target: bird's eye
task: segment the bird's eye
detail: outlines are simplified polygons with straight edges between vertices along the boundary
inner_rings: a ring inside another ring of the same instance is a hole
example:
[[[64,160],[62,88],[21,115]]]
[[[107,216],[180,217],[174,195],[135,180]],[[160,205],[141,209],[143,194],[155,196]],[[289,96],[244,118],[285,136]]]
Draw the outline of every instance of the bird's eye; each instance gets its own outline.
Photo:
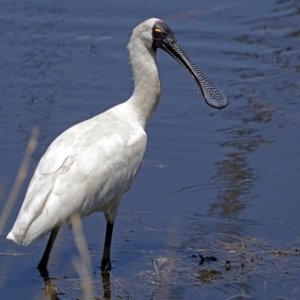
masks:
[[[153,35],[155,38],[159,38],[157,37],[161,36],[162,32],[162,30],[158,28],[157,28],[153,30]]]

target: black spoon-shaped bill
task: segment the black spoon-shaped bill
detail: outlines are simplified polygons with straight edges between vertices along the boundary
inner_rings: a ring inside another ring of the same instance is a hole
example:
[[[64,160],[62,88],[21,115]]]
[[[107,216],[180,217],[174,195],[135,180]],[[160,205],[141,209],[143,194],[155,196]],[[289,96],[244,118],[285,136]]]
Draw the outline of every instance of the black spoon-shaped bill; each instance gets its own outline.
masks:
[[[162,49],[168,53],[182,65],[191,75],[195,80],[200,89],[205,100],[208,105],[215,108],[221,109],[227,106],[229,102],[227,96],[210,81],[194,64],[185,53],[180,45],[177,41],[173,33],[168,26],[168,25],[162,22],[163,23],[156,23],[153,29],[153,47]]]

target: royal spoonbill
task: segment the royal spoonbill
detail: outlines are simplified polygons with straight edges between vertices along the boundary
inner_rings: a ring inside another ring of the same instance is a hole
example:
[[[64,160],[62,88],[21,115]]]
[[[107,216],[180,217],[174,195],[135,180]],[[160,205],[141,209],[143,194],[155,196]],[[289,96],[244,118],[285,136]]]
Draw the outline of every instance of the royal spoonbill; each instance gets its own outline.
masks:
[[[128,47],[130,62],[133,70],[134,88],[133,94],[127,101],[112,108],[90,119],[80,123],[68,129],[54,140],[41,159],[30,183],[24,201],[14,225],[7,238],[21,245],[28,245],[51,232],[45,251],[38,265],[39,270],[46,270],[51,250],[60,227],[67,223],[71,226],[82,218],[96,212],[104,212],[107,223],[103,254],[101,264],[102,271],[111,268],[110,256],[111,242],[114,223],[122,196],[131,186],[139,170],[146,148],[147,136],[145,132],[148,122],[158,104],[161,90],[156,61],[156,51],[159,47],[164,50],[179,62],[191,75],[198,85],[207,104],[218,109],[224,108],[228,103],[227,97],[195,66],[182,49],[168,25],[158,18],[152,18],[145,21],[134,28]]]

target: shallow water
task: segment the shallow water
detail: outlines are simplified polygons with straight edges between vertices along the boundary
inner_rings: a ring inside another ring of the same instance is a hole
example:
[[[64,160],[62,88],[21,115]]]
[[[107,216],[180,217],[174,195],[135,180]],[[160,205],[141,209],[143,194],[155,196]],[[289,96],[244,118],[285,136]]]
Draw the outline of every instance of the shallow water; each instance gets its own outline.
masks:
[[[127,1],[35,1],[2,3],[0,13],[0,94],[0,191],[2,211],[15,179],[33,126],[38,125],[40,129],[38,144],[32,159],[29,172],[2,233],[0,247],[0,298],[31,299],[67,299],[84,298],[83,280],[75,267],[79,256],[72,231],[65,228],[61,231],[54,247],[49,266],[51,281],[58,289],[47,287],[35,267],[45,247],[46,238],[26,248],[20,247],[5,239],[16,217],[36,164],[52,140],[65,129],[127,99],[132,91],[132,78],[126,48],[131,32],[135,25],[150,17],[161,17],[172,29],[186,52],[195,63],[230,98],[230,105],[222,111],[216,111],[205,104],[192,79],[172,58],[159,50],[158,57],[162,88],[161,102],[148,127],[149,142],[143,165],[133,186],[123,199],[116,223],[112,247],[113,269],[110,279],[111,299],[130,298],[120,285],[135,299],[300,299],[299,278],[299,240],[300,146],[299,142],[300,112],[299,52],[300,32],[299,18],[300,8],[298,1],[227,1],[225,6],[224,1],[173,1],[169,7],[157,1],[145,2]],[[91,278],[93,293],[99,298],[104,296],[101,274],[98,269],[102,252],[105,222],[102,214],[95,214],[82,221],[92,263]],[[198,254],[217,257],[218,261],[199,264]],[[155,258],[160,277],[160,285],[150,258]],[[230,260],[231,267],[226,271],[225,261]]]

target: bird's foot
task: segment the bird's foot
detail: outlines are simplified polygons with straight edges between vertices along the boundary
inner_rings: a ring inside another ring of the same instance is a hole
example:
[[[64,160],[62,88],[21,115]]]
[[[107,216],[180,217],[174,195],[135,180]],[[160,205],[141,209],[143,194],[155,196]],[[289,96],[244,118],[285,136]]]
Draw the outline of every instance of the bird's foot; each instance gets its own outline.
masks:
[[[106,261],[108,260],[102,260],[101,265],[101,270],[102,272],[106,272],[111,271],[111,264],[110,260]]]
[[[45,265],[41,264],[40,263],[37,267],[38,271],[39,269],[40,274],[44,279],[49,277],[49,273],[47,267]]]

